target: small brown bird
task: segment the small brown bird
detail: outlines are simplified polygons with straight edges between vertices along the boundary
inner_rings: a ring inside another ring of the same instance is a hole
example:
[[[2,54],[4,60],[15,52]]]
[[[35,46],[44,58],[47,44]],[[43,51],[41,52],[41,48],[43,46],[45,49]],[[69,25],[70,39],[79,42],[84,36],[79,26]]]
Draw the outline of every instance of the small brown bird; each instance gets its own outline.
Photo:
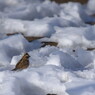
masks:
[[[23,57],[21,59],[17,64],[16,66],[12,71],[20,70],[25,69],[29,66],[29,57],[30,57],[28,53],[25,53]]]

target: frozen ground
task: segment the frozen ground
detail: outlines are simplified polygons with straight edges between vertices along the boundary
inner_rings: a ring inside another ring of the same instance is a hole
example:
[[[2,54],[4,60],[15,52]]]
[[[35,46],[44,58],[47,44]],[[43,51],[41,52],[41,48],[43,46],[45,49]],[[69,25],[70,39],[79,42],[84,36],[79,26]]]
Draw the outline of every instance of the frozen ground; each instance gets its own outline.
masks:
[[[89,0],[88,4],[82,5],[78,3],[71,3],[73,2],[66,3],[59,5],[57,3],[48,1],[49,0],[0,0],[0,95],[45,95],[49,93],[53,94],[62,95],[95,95],[95,25],[86,24],[90,22],[95,22],[95,18],[90,16],[95,14],[95,0]],[[11,71],[22,57],[25,52],[28,52],[30,56],[29,60],[30,64],[28,68],[21,71]],[[51,46],[49,45],[41,48],[43,40],[45,42],[55,42],[59,44],[56,46]],[[24,38],[26,37],[42,37],[44,38],[30,42],[26,39]],[[13,34],[15,35],[8,36],[8,34]]]

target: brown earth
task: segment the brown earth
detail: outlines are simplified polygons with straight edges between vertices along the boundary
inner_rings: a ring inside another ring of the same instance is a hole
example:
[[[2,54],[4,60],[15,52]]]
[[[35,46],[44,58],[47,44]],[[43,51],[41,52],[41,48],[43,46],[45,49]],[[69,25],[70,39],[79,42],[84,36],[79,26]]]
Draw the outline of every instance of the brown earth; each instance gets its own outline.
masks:
[[[14,33],[8,33],[5,35],[10,36],[18,34],[20,34],[24,35],[21,33],[16,32]]]
[[[37,40],[45,37],[34,37],[30,36],[32,37],[24,37],[30,42],[31,42],[35,40]]]
[[[8,33],[7,36],[13,36],[11,35],[21,34],[30,42],[35,41],[33,40],[37,40],[42,38],[44,37],[38,37],[28,36],[24,36],[24,34],[22,33]]]
[[[86,24],[95,25],[95,22],[85,22]],[[95,18],[95,14],[93,14],[89,16],[91,16],[91,17]]]
[[[58,95],[56,94],[46,94],[49,95]]]
[[[48,45],[53,46],[57,46],[59,44],[56,42],[41,42],[43,45],[40,47],[44,47]]]
[[[92,17],[95,17],[95,14],[93,14]]]
[[[95,22],[86,22],[86,24],[95,25]]]
[[[91,51],[95,50],[95,48],[87,48],[87,51]]]
[[[49,1],[54,1],[60,4],[62,3],[73,2],[78,2],[82,4],[85,4],[89,1],[87,0],[51,0]]]

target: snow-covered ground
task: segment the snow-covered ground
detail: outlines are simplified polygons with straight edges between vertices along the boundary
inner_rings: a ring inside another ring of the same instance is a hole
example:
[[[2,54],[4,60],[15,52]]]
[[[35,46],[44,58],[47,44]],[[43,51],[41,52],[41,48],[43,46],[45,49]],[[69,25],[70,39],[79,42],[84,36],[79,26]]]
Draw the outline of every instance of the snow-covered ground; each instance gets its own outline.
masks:
[[[95,0],[89,0],[87,4],[83,5],[79,3],[74,3],[70,2],[58,5],[58,4],[54,2],[50,2],[49,0],[0,0],[0,95],[47,95],[48,93],[52,94],[63,95],[95,95],[95,25],[86,24],[90,22],[95,22],[95,17],[90,16],[95,14]],[[28,68],[21,71],[11,71],[26,52],[28,52],[30,56],[29,60],[29,64],[30,63]],[[56,46],[52,46],[48,45],[44,47],[40,47],[44,44],[41,42],[55,42],[59,44]],[[43,38],[30,42],[24,37],[41,37]],[[8,34],[15,34],[10,36]]]

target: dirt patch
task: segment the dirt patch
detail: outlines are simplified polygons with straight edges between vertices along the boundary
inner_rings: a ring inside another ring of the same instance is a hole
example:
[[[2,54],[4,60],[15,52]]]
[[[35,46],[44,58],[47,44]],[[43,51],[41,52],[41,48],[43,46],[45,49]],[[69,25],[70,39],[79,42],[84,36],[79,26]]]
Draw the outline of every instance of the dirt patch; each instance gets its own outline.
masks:
[[[34,37],[30,36],[32,37],[27,37],[23,36],[30,42],[31,42],[35,40],[37,40],[43,38],[45,37]]]
[[[8,33],[5,35],[10,36],[18,34],[22,34],[23,36],[23,33],[20,33],[17,32],[13,33]]]
[[[46,94],[49,95],[58,95],[56,94]]]
[[[95,14],[93,14],[92,17],[95,17]]]
[[[95,48],[87,48],[87,51],[91,51],[95,50]]]
[[[57,3],[61,4],[61,3],[74,2],[78,2],[82,4],[85,4],[89,1],[87,0],[49,0],[51,1],[55,1]]]
[[[86,24],[95,25],[95,22],[86,22]]]
[[[38,37],[28,36],[24,36],[24,34],[22,33],[8,33],[7,36],[13,36],[11,35],[21,34],[30,42],[35,41],[33,40],[37,40],[43,38],[45,37]]]
[[[43,45],[40,47],[44,47],[48,45],[53,46],[57,46],[59,44],[56,42],[41,42]]]

